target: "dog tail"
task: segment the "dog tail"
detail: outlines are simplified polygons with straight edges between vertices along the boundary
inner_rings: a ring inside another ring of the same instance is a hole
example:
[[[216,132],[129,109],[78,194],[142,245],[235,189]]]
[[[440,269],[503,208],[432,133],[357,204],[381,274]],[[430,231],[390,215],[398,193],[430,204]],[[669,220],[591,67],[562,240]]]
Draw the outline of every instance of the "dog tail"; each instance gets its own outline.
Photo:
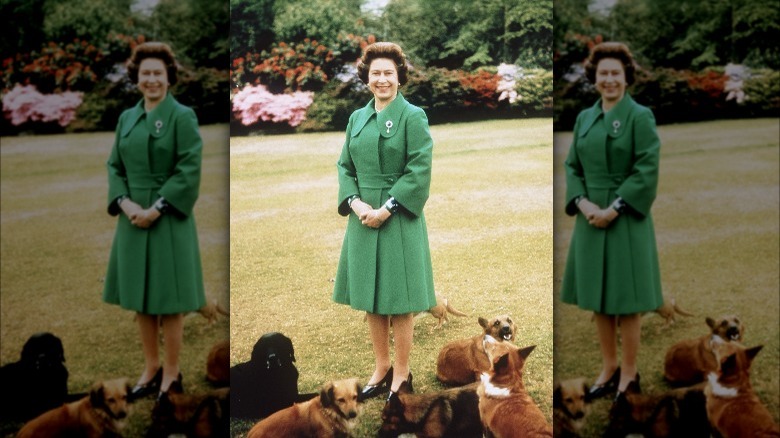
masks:
[[[672,296],[671,301],[671,303],[675,312],[683,316],[695,316],[695,315],[686,311],[682,309],[676,304],[676,300]]]
[[[448,312],[453,315],[458,316],[468,316],[468,315],[456,309],[450,304],[449,300],[445,298],[444,300],[445,306]]]

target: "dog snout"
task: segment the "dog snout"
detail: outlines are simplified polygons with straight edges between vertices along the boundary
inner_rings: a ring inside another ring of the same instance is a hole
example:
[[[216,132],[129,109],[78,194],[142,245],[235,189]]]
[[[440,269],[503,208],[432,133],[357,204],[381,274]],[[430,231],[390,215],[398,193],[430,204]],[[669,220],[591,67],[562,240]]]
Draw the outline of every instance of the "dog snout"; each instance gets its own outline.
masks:
[[[358,414],[357,413],[355,410],[350,410],[347,415],[348,417],[348,418],[352,419],[356,418]]]
[[[585,414],[583,411],[576,411],[578,412],[574,412],[572,416],[575,420],[578,420],[583,418]]]

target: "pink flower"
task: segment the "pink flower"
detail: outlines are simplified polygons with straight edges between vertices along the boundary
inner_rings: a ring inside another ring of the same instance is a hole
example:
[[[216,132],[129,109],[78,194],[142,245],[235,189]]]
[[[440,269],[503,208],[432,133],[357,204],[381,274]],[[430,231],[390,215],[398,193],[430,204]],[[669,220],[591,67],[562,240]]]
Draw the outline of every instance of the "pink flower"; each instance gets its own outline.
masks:
[[[277,123],[287,122],[292,127],[300,125],[305,119],[306,111],[313,101],[313,92],[297,92],[281,94],[270,93],[264,85],[255,86],[247,85],[232,98],[233,111],[245,126],[252,125],[259,120]]]
[[[2,99],[4,116],[15,125],[19,125],[28,121],[57,122],[61,126],[66,126],[75,118],[77,108],[81,105],[83,93],[70,91],[59,94],[51,94],[47,95],[41,94],[33,85],[22,86],[17,84],[11,91],[4,95]]]

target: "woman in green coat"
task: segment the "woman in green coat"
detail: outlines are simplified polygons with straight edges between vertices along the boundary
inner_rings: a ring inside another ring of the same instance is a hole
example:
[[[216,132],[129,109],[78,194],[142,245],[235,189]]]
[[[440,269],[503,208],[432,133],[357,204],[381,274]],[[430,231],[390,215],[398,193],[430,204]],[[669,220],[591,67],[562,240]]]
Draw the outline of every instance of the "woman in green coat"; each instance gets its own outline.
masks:
[[[361,394],[362,399],[378,396],[389,389],[393,395],[404,381],[412,383],[409,360],[413,336],[413,312],[425,311],[435,305],[431,259],[423,207],[429,195],[433,144],[424,110],[407,102],[397,89],[407,81],[407,65],[401,47],[387,42],[368,45],[358,67],[359,78],[369,87],[374,96],[367,106],[354,112],[348,123],[345,143],[337,164],[339,185],[338,212],[344,216],[349,216],[337,272],[333,297],[334,301],[367,312],[368,327],[375,357],[375,370]],[[395,361],[391,368],[389,340],[391,322],[393,330]]]
[[[177,75],[176,61],[170,47],[162,43],[143,43],[134,50],[128,68],[130,79],[136,84],[144,97],[136,106],[122,113],[116,131],[116,137],[108,162],[108,213],[118,217],[103,293],[104,301],[136,312],[146,367],[129,395],[135,398],[166,391],[173,381],[181,381],[179,370],[179,354],[182,346],[184,313],[197,310],[205,304],[200,254],[193,210],[199,192],[202,145],[196,115],[191,109],[180,104],[168,93],[168,87],[175,84]],[[158,351],[158,326],[162,326],[165,348],[164,360],[161,367]]]
[[[562,284],[562,301],[594,312],[602,358],[602,371],[590,391],[590,396],[596,398],[608,395],[616,390],[620,396],[632,381],[638,390],[639,382],[636,361],[640,340],[640,313],[653,310],[662,305],[661,282],[653,222],[650,210],[656,195],[659,165],[660,143],[653,114],[649,109],[638,104],[625,92],[627,86],[633,84],[635,67],[631,53],[624,44],[611,42],[597,45],[592,51],[586,67],[588,77],[602,97],[593,107],[580,112],[575,125],[572,144],[565,162],[566,180],[566,214],[577,215]],[[616,340],[618,323],[620,327],[622,351],[622,366],[618,366]]]

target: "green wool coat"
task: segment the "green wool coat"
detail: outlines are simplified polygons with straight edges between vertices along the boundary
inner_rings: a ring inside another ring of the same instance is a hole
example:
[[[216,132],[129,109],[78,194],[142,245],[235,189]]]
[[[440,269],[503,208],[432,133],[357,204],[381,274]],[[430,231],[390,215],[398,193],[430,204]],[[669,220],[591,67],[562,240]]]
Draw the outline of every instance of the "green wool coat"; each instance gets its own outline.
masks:
[[[618,104],[605,114],[602,110],[600,100],[592,107],[581,112],[575,124],[572,144],[565,162],[566,184],[566,214],[577,216],[568,254],[562,285],[562,302],[578,305],[583,309],[611,315],[629,314],[654,310],[663,304],[659,266],[653,222],[650,210],[657,191],[660,151],[660,142],[651,110],[638,104],[627,93]],[[581,194],[602,208],[608,206],[619,196],[626,202],[627,208],[605,230],[592,227],[573,202]]]
[[[157,107],[147,114],[143,107],[143,100],[120,116],[114,144],[108,162],[108,213],[118,218],[104,286],[103,298],[106,302],[119,305],[123,308],[147,314],[172,314],[193,311],[205,305],[205,297],[198,240],[193,210],[199,191],[201,169],[202,143],[195,113],[168,95]],[[171,207],[168,212],[159,217],[149,229],[143,229],[133,226],[117,205],[116,200],[125,194],[144,208],[148,208],[162,195]]]
[[[349,305],[356,309],[383,315],[402,314],[427,310],[435,305],[435,299],[430,251],[423,207],[428,198],[431,179],[432,153],[433,144],[424,110],[410,104],[400,94],[377,115],[373,98],[367,106],[354,112],[349,119],[344,146],[337,164],[339,188],[338,197],[338,212],[343,216],[349,216],[336,276],[333,297],[335,302]],[[357,195],[374,208],[380,208],[392,195],[402,207],[377,230],[364,226],[346,202],[353,195]]]

